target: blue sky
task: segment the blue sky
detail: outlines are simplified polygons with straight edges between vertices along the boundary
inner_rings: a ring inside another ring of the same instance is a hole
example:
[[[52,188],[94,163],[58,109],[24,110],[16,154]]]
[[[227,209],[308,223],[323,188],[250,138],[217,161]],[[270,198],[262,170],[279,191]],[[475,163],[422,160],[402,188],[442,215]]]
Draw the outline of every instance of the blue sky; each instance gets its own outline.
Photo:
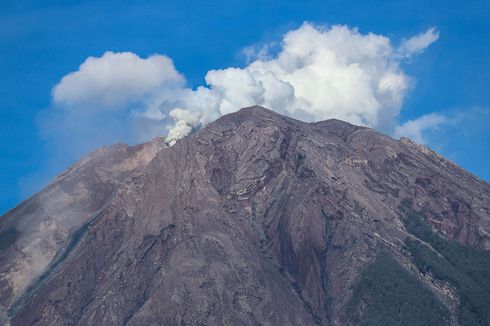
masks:
[[[65,137],[48,129],[58,127],[45,122],[53,111],[52,89],[67,74],[74,71],[90,56],[100,57],[107,51],[129,51],[144,59],[156,53],[171,57],[176,70],[186,78],[186,87],[192,88],[205,84],[204,77],[209,70],[245,66],[248,62],[243,50],[247,47],[259,48],[265,44],[279,43],[285,33],[300,28],[305,21],[321,26],[346,25],[364,35],[371,33],[388,37],[395,45],[434,26],[440,37],[420,54],[400,63],[403,73],[411,77],[411,85],[403,102],[398,121],[402,123],[429,114],[440,114],[446,117],[446,122],[425,132],[424,137],[428,145],[486,181],[490,181],[490,122],[490,91],[490,2],[484,1],[282,1],[275,1],[18,1],[3,2],[0,15],[0,133],[0,213],[11,208],[46,182],[80,155],[80,151],[67,152],[68,143],[64,143],[65,151],[53,150],[53,137]],[[110,137],[101,139],[101,143],[127,140],[124,132],[117,132]],[[83,152],[100,143],[84,143]],[[119,116],[110,119],[126,119]]]

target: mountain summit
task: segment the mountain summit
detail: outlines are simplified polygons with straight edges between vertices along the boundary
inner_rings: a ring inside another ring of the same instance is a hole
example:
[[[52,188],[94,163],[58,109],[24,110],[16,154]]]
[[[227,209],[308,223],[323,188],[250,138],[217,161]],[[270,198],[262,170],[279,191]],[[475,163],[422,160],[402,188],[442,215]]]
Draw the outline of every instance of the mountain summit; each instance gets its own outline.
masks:
[[[208,126],[168,147],[162,138],[132,147],[120,144],[96,150],[61,174],[44,189],[0,218],[0,322],[15,325],[404,325],[490,324],[490,316],[490,186],[429,149],[405,139],[398,141],[369,129],[334,120],[311,123],[300,122],[260,107],[250,107],[222,117]]]

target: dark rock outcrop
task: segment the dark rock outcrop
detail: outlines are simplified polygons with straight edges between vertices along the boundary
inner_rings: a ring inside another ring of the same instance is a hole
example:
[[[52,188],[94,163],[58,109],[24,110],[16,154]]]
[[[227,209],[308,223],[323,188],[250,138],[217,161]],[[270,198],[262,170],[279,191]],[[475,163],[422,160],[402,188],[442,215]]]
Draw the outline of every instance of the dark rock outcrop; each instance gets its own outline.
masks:
[[[453,287],[417,269],[403,248],[405,239],[414,237],[403,227],[404,207],[424,214],[434,230],[446,239],[482,250],[490,250],[490,186],[427,148],[405,139],[397,141],[369,129],[334,120],[312,123],[300,122],[259,107],[250,107],[224,117],[168,148],[161,139],[133,147],[116,145],[96,151],[59,176],[45,189],[3,216],[0,221],[0,318],[13,325],[185,325],[342,325],[349,322],[347,308],[354,286],[369,263],[373,262],[379,252],[389,252],[402,267],[421,282],[451,313],[454,324],[459,298]]]

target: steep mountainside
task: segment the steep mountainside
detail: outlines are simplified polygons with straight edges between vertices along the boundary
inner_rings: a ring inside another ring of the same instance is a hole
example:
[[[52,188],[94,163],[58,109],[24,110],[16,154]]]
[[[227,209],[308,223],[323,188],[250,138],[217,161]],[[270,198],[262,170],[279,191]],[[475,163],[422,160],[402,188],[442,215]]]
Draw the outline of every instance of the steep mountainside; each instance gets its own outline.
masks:
[[[204,325],[263,325],[428,324],[486,324],[490,319],[485,312],[490,303],[487,292],[477,289],[490,283],[490,186],[427,148],[405,139],[397,141],[369,129],[334,120],[309,124],[291,119],[259,107],[250,107],[224,117],[168,148],[160,138],[139,146],[116,145],[98,150],[67,170],[42,191],[0,218],[0,321],[14,325]]]

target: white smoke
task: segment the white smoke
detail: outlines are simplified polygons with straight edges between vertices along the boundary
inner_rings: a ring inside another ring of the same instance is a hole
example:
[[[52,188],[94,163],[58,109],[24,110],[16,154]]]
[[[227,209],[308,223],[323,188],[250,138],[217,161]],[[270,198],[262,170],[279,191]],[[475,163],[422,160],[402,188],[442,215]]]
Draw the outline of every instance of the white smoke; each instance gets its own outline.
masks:
[[[174,69],[171,59],[157,54],[144,60],[133,53],[118,53],[108,52],[99,58],[90,57],[80,66],[79,70],[64,77],[53,91],[55,103],[76,110],[85,110],[89,103],[102,111],[108,108],[112,110],[128,110],[132,122],[133,138],[141,141],[167,133],[167,141],[171,144],[222,115],[233,112],[243,107],[260,105],[289,116],[306,121],[312,121],[336,118],[360,125],[369,126],[393,135],[398,125],[398,116],[412,81],[400,67],[400,63],[420,53],[438,38],[438,32],[433,27],[421,34],[403,41],[395,48],[387,37],[370,33],[362,34],[356,29],[345,26],[319,27],[305,22],[301,27],[284,34],[279,51],[272,52],[273,46],[265,45],[258,50],[251,48],[244,50],[250,63],[243,68],[233,67],[208,71],[205,77],[206,85],[192,89],[185,87],[183,76]]]
[[[177,108],[170,112],[170,116],[175,122],[175,124],[168,132],[166,139],[169,144],[172,145],[179,139],[189,134],[198,124],[200,120],[200,114],[191,112],[190,111]]]

